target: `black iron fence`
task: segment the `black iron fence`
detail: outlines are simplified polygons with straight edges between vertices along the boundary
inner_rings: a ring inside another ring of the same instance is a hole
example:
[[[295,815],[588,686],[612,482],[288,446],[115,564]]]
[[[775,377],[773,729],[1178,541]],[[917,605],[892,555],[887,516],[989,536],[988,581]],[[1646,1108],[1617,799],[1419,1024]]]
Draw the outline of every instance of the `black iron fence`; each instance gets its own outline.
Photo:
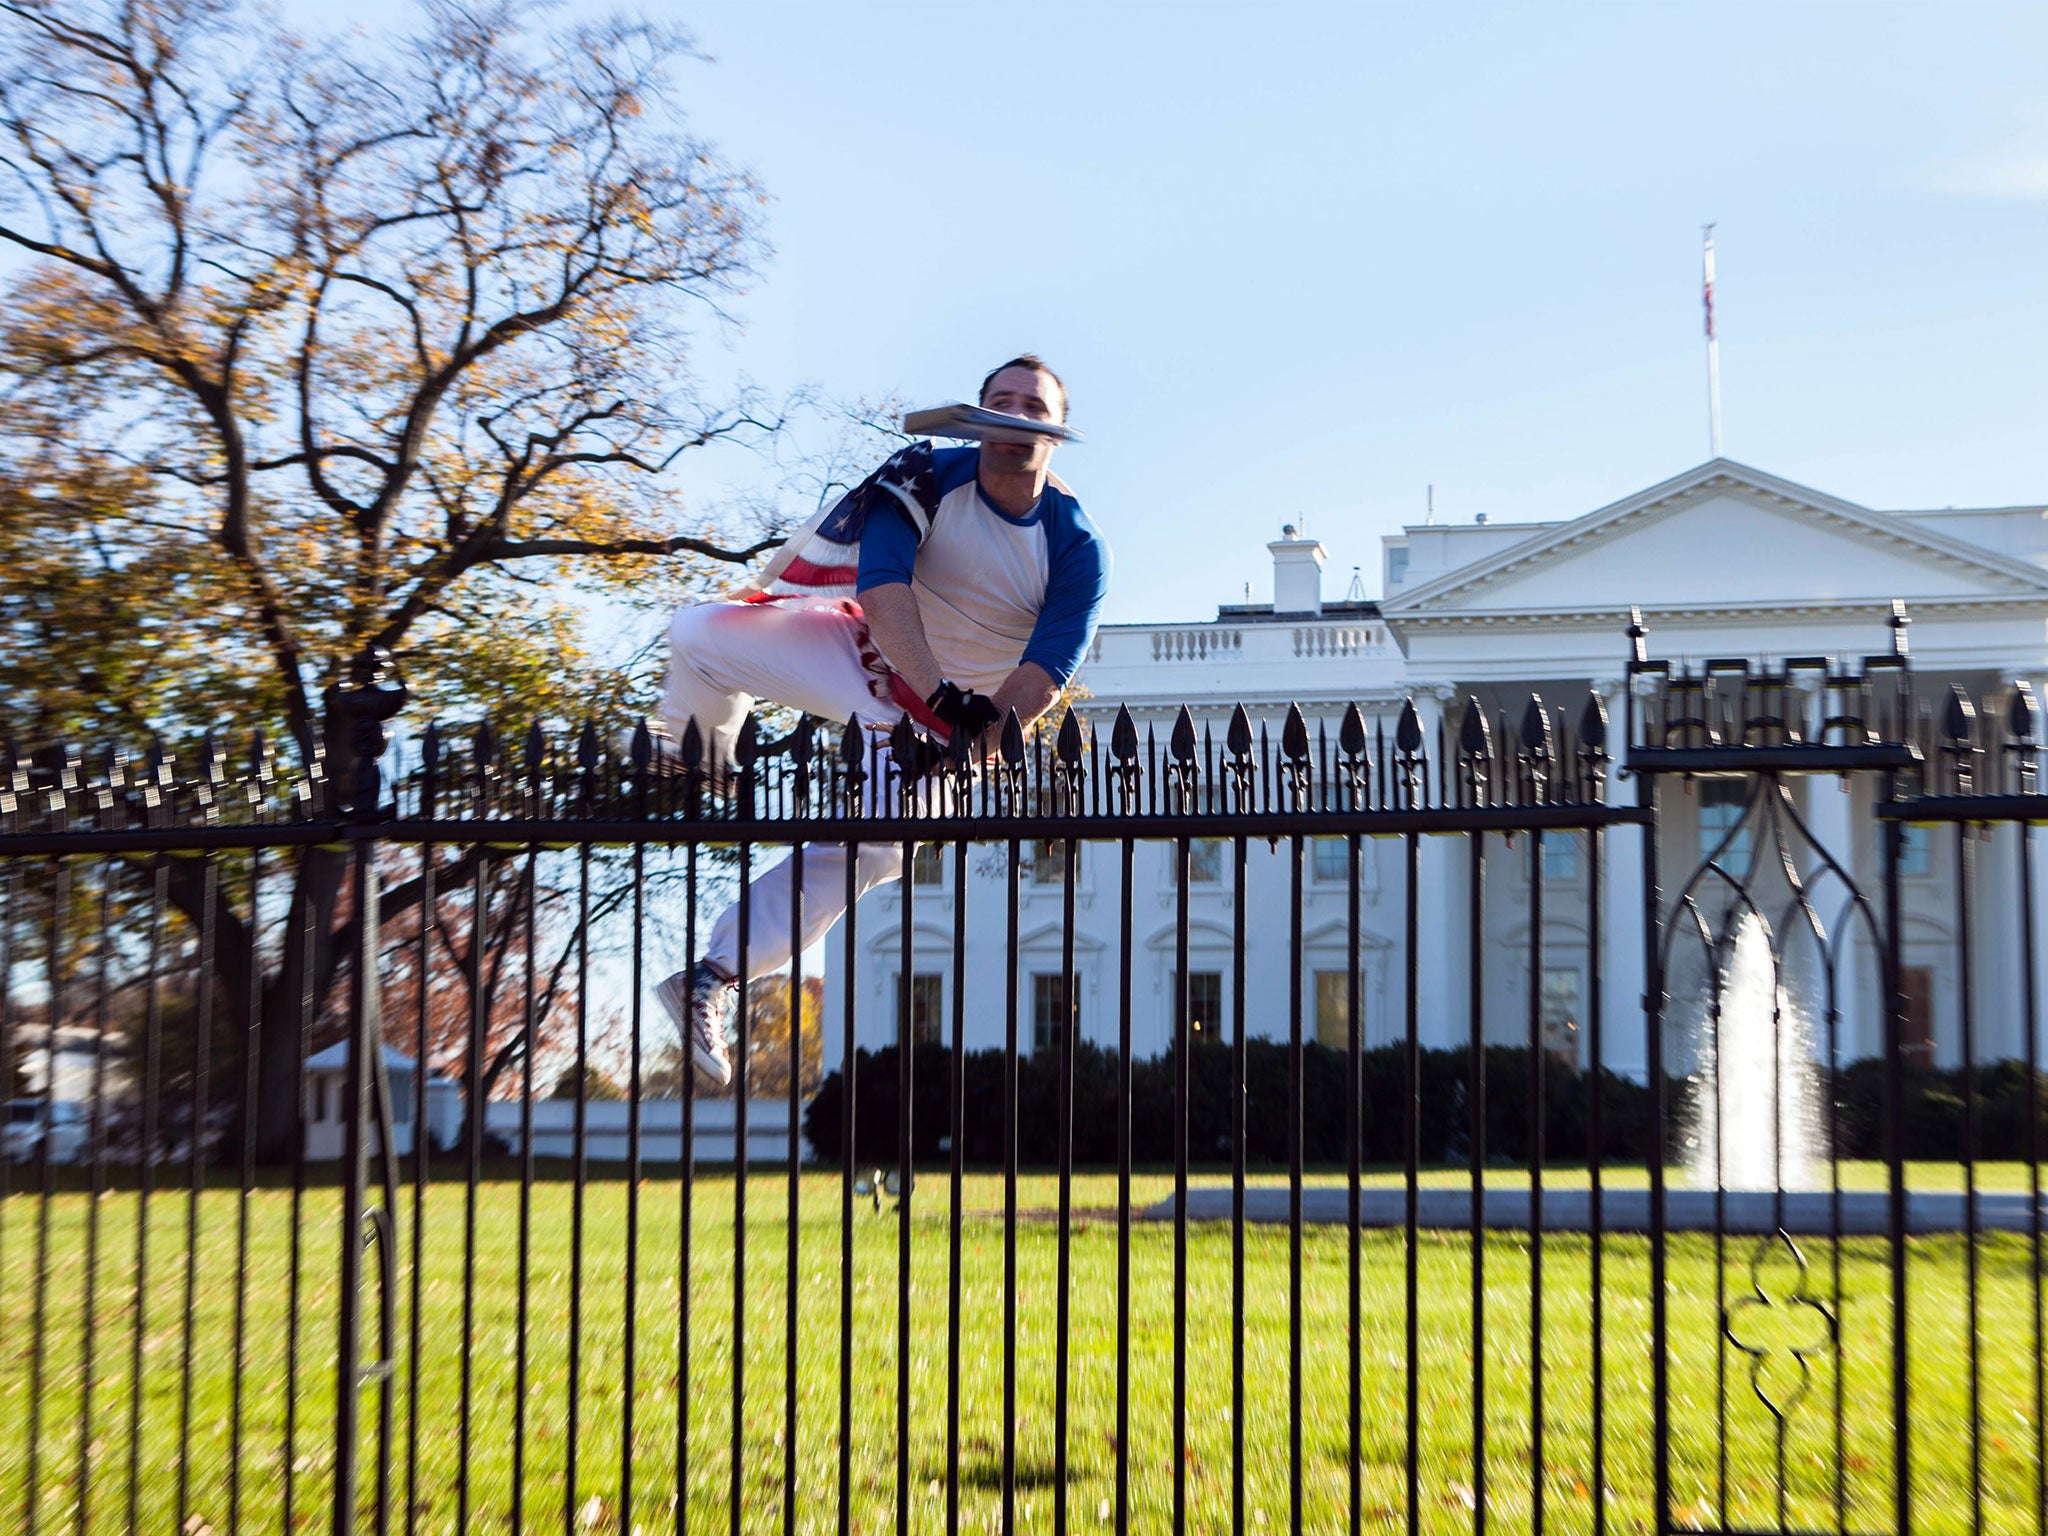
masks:
[[[2032,696],[1933,692],[1904,655],[1677,667],[1647,660],[1640,624],[1623,684],[1569,705],[1473,698],[1255,722],[1246,712],[1003,731],[988,761],[809,722],[769,750],[750,722],[727,763],[697,740],[428,731],[380,770],[395,694],[367,672],[335,701],[344,736],[287,772],[266,748],[142,759],[26,751],[0,766],[0,1060],[10,1094],[0,1208],[0,1522],[22,1530],[556,1530],[2016,1530],[2044,1528],[2043,1121],[2031,824],[2045,815]],[[737,902],[743,968],[762,888],[848,915],[775,977],[739,976],[730,1094],[709,1094],[650,988],[700,958],[712,916]],[[900,855],[903,882],[859,903],[862,847]]]

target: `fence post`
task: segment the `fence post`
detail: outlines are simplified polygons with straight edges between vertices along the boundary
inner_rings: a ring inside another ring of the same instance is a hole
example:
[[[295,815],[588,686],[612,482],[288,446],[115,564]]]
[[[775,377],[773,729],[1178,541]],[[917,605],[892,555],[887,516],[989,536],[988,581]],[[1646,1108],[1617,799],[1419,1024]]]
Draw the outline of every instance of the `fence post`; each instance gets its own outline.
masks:
[[[373,1101],[377,1112],[380,1154],[389,1180],[395,1154],[378,1006],[379,902],[375,825],[384,815],[379,760],[388,741],[385,723],[407,703],[408,691],[391,673],[389,655],[367,650],[352,662],[349,686],[330,688],[327,697],[327,724],[338,811],[350,844],[354,878],[356,941],[352,955],[347,1070],[344,1092],[346,1135],[337,1350],[332,1531],[339,1536],[355,1530],[361,1389],[373,1381],[379,1386],[381,1430],[378,1438],[377,1529],[382,1531],[388,1514],[394,1235],[391,1223],[395,1200],[366,1211],[368,1120]],[[373,1238],[379,1246],[380,1359],[367,1368],[361,1364],[363,1252]]]

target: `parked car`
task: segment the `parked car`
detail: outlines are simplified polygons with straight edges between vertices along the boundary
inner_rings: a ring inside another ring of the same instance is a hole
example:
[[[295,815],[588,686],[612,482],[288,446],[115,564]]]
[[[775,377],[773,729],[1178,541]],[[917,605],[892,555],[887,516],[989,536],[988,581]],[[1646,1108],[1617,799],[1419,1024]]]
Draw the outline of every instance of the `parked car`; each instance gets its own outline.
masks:
[[[6,1101],[4,1121],[0,1121],[0,1151],[12,1162],[28,1162],[39,1156],[44,1138],[49,1137],[52,1161],[73,1162],[83,1155],[88,1132],[85,1104],[74,1101],[21,1098]]]

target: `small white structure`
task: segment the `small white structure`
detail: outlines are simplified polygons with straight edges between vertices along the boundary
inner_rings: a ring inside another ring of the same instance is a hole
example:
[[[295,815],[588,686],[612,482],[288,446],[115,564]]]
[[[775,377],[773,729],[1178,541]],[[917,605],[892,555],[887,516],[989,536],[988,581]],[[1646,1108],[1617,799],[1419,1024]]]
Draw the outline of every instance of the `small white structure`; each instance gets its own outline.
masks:
[[[592,1162],[623,1162],[631,1156],[631,1104],[616,1100],[594,1100],[585,1105],[585,1151]],[[700,1163],[735,1162],[738,1101],[730,1099],[702,1099],[695,1102],[692,1128],[693,1158]],[[749,1100],[746,1146],[748,1164],[787,1165],[790,1115],[786,1098]],[[682,1160],[682,1102],[677,1099],[645,1099],[640,1103],[639,1156],[644,1162],[673,1163]],[[575,1157],[576,1102],[549,1098],[531,1103],[534,1155],[565,1160]],[[484,1128],[516,1156],[522,1148],[525,1107],[517,1100],[488,1104]],[[799,1162],[810,1162],[814,1155],[799,1126]]]
[[[305,1154],[309,1160],[337,1160],[346,1154],[346,1128],[344,1109],[350,1054],[347,1039],[307,1058],[303,1073]],[[392,1093],[395,1152],[402,1156],[411,1154],[415,1145],[415,1060],[391,1047],[383,1047],[383,1058]],[[452,1079],[431,1072],[426,1081],[426,1122],[430,1149],[441,1151],[451,1148],[459,1135],[462,1110],[460,1085]],[[378,1150],[373,1116],[370,1151]]]

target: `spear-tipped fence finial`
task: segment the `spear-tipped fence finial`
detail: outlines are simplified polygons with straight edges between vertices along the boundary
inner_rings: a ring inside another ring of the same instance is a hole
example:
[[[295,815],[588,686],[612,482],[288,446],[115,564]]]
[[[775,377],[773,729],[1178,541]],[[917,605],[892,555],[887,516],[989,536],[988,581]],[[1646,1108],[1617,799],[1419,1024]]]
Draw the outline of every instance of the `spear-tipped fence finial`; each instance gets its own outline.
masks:
[[[1396,751],[1404,756],[1412,757],[1418,754],[1422,748],[1424,737],[1419,715],[1412,697],[1404,699],[1396,724]]]
[[[1486,712],[1475,695],[1468,695],[1459,726],[1459,749],[1464,756],[1480,763],[1490,757],[1492,748],[1490,733]]]
[[[1298,762],[1307,760],[1310,755],[1310,741],[1304,715],[1297,704],[1290,702],[1283,721],[1282,750],[1285,757]]]
[[[1609,727],[1609,717],[1605,703],[1598,690],[1590,690],[1578,724],[1581,750],[1589,754],[1597,753],[1604,761],[1606,755],[1605,750]]]
[[[1233,709],[1228,722],[1226,733],[1226,748],[1232,757],[1238,759],[1249,759],[1254,745],[1254,737],[1249,715],[1244,705],[1240,701]]]
[[[2019,679],[2014,683],[2008,705],[2007,731],[2015,744],[2030,745],[2034,743],[2036,724],[2036,709],[2031,684],[2025,679]]]
[[[1078,767],[1082,761],[1084,741],[1079,714],[1070,708],[1064,714],[1055,740],[1055,754],[1058,761],[1070,768]]]
[[[1129,765],[1137,758],[1139,744],[1134,720],[1127,706],[1120,704],[1112,727],[1111,748],[1112,756],[1121,764]]]
[[[1348,702],[1340,722],[1338,740],[1339,751],[1345,759],[1363,759],[1369,752],[1369,741],[1362,710],[1356,701]]]

